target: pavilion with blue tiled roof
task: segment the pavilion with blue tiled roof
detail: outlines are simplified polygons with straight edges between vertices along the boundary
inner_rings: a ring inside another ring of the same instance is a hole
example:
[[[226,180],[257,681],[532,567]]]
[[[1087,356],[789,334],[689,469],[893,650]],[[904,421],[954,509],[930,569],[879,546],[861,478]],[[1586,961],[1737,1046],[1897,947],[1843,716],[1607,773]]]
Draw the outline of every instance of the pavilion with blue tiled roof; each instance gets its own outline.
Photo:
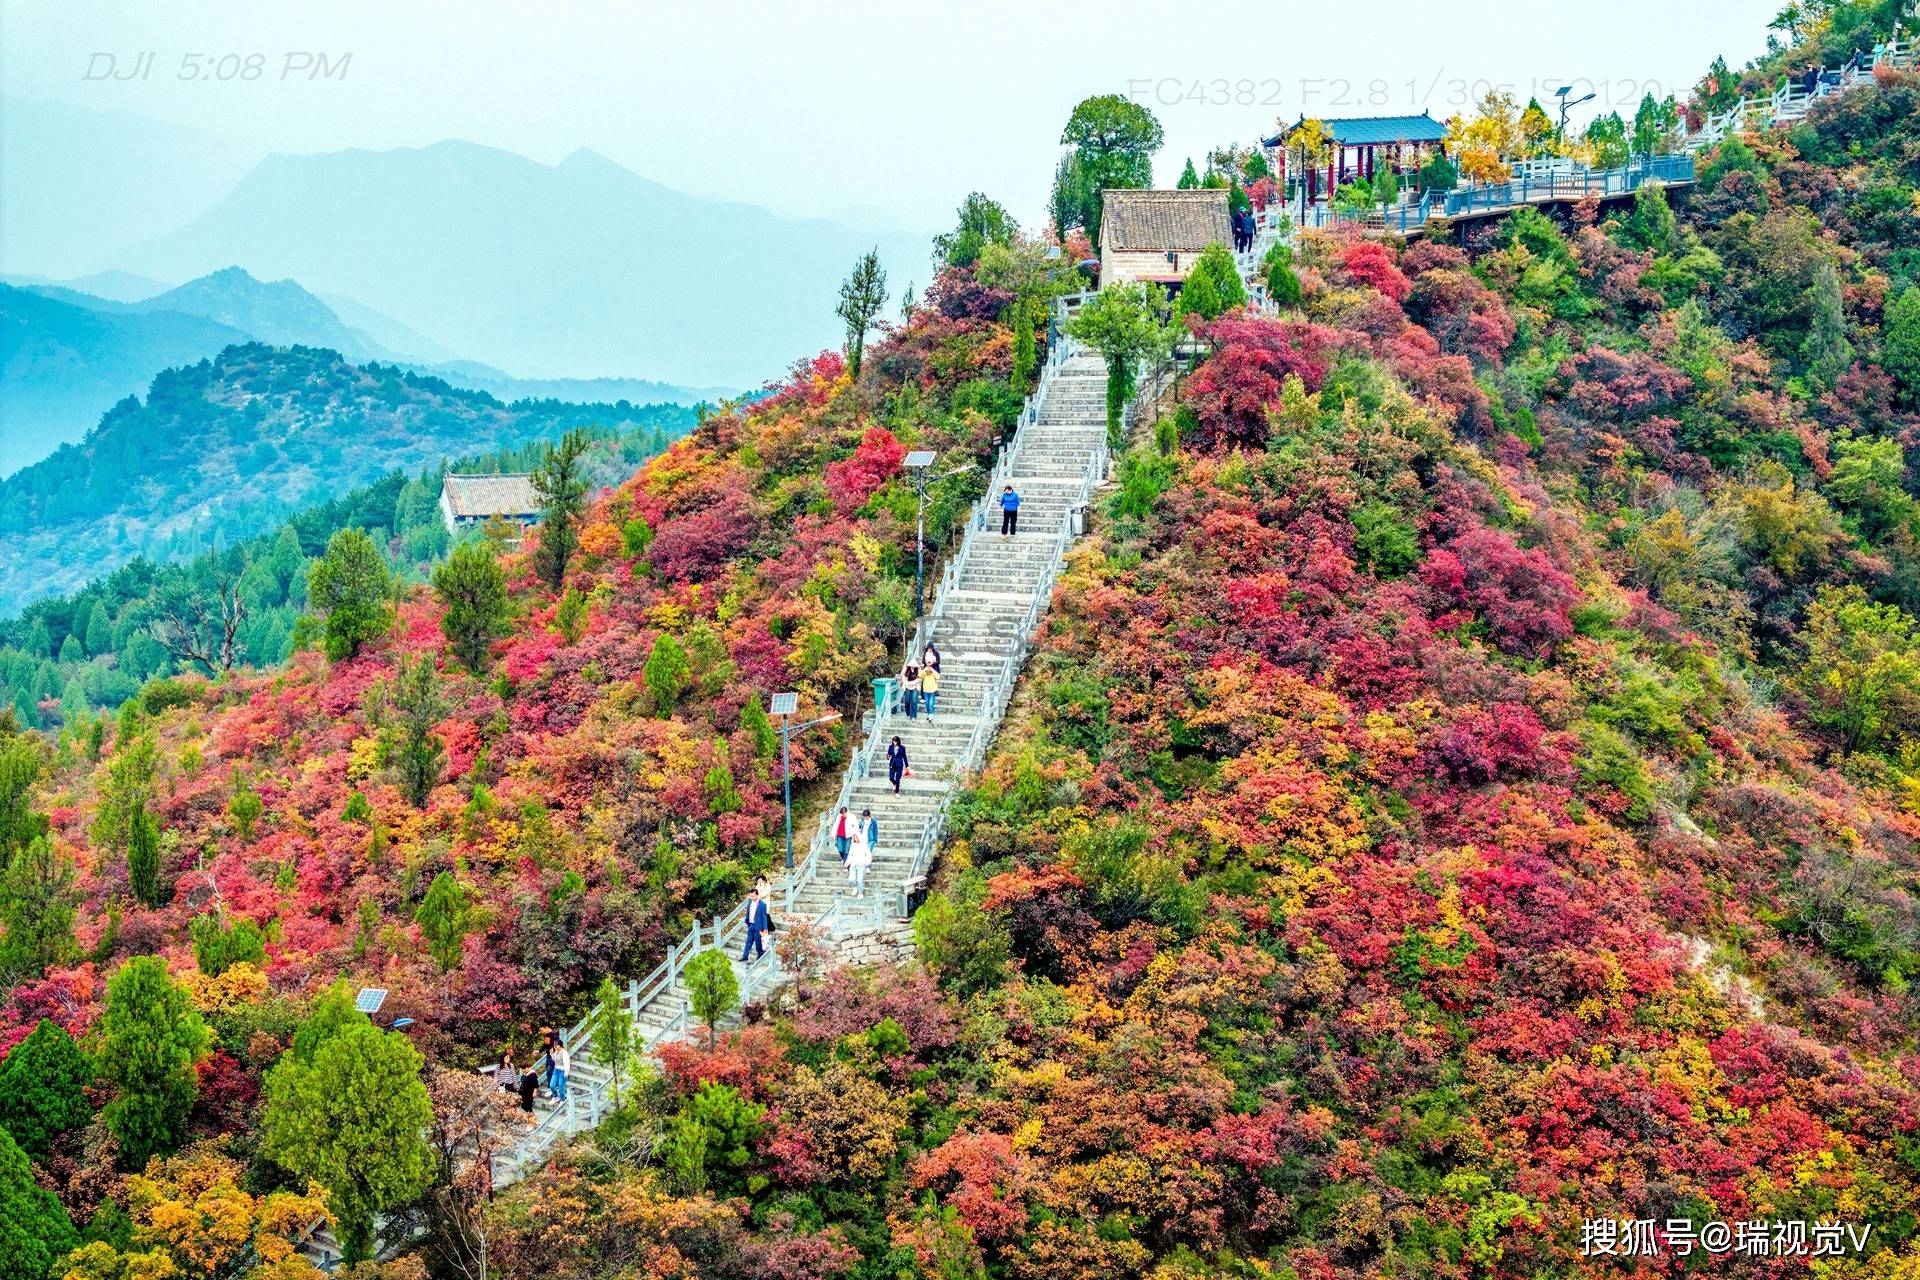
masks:
[[[1412,176],[1436,153],[1444,153],[1445,127],[1424,111],[1416,115],[1343,118],[1319,118],[1333,139],[1321,189],[1322,175],[1317,167],[1305,173],[1309,201],[1331,193],[1343,182],[1363,178],[1371,180],[1381,164],[1391,165],[1398,174]],[[1264,147],[1273,154],[1276,170],[1285,173],[1286,145],[1305,119],[1301,118],[1296,124],[1264,140]]]

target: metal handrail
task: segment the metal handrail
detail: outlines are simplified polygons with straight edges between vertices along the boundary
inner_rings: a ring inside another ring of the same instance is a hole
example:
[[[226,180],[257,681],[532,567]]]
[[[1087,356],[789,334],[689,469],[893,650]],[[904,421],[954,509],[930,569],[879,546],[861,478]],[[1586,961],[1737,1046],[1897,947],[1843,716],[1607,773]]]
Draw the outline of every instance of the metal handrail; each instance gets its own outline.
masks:
[[[1871,80],[1876,67],[1908,68],[1916,63],[1914,40],[1903,43],[1896,37],[1875,48],[1872,59],[1863,65],[1820,69],[1810,91],[1800,78],[1784,76],[1774,91],[1765,97],[1744,96],[1726,110],[1705,116],[1699,129],[1686,137],[1681,144],[1686,151],[1697,151],[1718,145],[1730,135],[1754,123],[1764,127],[1794,122],[1803,117],[1812,100],[1832,96]]]

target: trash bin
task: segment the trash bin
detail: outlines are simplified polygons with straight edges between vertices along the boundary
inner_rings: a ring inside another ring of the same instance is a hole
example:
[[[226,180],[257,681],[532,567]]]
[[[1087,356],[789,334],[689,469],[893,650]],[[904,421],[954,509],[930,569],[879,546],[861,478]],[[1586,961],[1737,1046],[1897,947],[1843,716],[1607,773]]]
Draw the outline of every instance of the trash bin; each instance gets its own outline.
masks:
[[[1077,537],[1085,535],[1088,531],[1089,523],[1088,508],[1083,505],[1072,509],[1070,526],[1072,534]]]
[[[878,715],[885,716],[891,704],[895,680],[891,677],[875,678],[872,682],[873,686],[875,710]]]

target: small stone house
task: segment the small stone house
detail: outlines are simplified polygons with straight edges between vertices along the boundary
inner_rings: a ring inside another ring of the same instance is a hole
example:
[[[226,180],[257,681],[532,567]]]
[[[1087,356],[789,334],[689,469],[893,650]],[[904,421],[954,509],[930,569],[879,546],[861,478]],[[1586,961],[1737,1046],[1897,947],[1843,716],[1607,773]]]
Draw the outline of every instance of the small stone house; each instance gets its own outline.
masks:
[[[1174,286],[1182,284],[1205,248],[1216,242],[1231,248],[1233,241],[1229,210],[1229,194],[1226,189],[1204,188],[1181,190],[1110,189],[1103,192],[1103,209],[1100,233],[1100,278],[1102,286],[1135,280]]]
[[[490,519],[497,516],[525,527],[538,523],[541,507],[528,473],[478,475],[446,474],[439,502],[444,522],[450,533],[456,535],[463,530],[484,525]]]

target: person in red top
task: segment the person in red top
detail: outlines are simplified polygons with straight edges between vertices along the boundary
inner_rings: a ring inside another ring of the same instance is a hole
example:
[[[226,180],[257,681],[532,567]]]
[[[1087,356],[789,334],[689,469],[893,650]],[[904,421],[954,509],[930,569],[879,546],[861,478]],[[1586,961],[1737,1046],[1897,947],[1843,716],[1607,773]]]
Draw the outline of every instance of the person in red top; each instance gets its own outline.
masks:
[[[841,806],[838,814],[834,831],[839,859],[845,865],[848,858],[853,830],[847,807]]]

